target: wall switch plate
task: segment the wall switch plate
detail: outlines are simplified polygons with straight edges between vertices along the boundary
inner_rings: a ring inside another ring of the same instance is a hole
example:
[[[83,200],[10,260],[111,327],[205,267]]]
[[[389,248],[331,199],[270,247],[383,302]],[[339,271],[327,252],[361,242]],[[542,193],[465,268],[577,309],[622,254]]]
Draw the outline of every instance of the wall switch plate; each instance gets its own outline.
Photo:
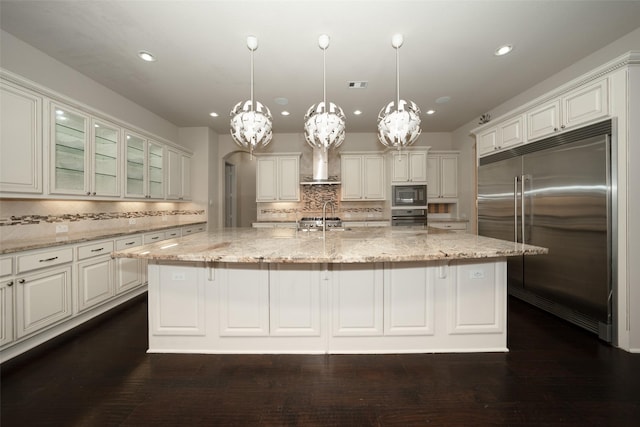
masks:
[[[186,280],[186,276],[184,272],[173,272],[172,275],[172,280],[175,281],[184,281]]]
[[[133,225],[136,224],[136,219],[134,218],[130,218],[129,221],[129,225]]]
[[[56,227],[56,233],[64,233],[68,232],[68,225],[64,224],[57,224]]]

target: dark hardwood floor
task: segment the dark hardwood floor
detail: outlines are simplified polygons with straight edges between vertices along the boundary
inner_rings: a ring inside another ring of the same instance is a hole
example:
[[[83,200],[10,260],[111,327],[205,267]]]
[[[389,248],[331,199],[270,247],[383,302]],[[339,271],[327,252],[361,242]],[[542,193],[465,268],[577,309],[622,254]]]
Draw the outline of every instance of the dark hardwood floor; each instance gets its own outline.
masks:
[[[640,425],[640,355],[623,352],[600,342],[592,335],[517,300],[509,300],[509,353],[388,355],[182,355],[146,354],[146,298],[54,346],[8,362],[2,366],[1,426],[110,426],[339,425],[436,425],[457,426],[501,425],[518,426],[563,425],[623,426]]]

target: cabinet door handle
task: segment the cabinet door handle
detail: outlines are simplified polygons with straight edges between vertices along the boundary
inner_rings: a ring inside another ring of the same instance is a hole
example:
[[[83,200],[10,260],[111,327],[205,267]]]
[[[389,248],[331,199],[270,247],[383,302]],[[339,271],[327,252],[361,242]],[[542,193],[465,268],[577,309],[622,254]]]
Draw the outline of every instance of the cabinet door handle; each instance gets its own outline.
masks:
[[[7,287],[10,287],[14,285],[14,283],[15,282],[11,281],[7,283]]]
[[[91,252],[99,252],[105,249],[104,248],[104,247],[100,248],[99,248],[91,250]]]
[[[18,283],[23,284],[27,281],[24,279],[20,279],[18,282]]]
[[[125,245],[132,245],[136,242],[134,241],[130,242],[125,243]]]
[[[152,237],[151,240],[155,240],[159,238],[158,236],[154,236],[156,237]]]
[[[55,257],[44,259],[39,260],[39,262],[47,262],[52,261],[58,259],[58,256]]]

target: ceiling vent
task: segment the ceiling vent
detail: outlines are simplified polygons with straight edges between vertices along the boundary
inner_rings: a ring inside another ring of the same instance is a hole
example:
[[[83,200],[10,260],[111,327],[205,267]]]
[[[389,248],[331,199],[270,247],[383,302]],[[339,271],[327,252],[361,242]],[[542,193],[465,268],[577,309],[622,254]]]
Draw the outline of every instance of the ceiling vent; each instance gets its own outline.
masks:
[[[367,81],[348,81],[348,88],[359,89],[363,89],[367,87],[368,83]]]

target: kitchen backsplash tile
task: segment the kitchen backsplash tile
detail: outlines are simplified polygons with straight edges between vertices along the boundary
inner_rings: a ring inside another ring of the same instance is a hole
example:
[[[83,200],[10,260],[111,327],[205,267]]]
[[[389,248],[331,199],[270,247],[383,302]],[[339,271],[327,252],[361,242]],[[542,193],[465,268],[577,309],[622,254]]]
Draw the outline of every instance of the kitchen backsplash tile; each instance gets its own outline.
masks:
[[[104,202],[1,199],[0,204],[0,242],[24,238],[62,234],[56,233],[58,225],[66,225],[68,233],[79,233],[90,230],[137,229],[177,225],[207,220],[206,212],[201,206],[191,203],[177,203],[165,202],[157,203],[135,202]]]

